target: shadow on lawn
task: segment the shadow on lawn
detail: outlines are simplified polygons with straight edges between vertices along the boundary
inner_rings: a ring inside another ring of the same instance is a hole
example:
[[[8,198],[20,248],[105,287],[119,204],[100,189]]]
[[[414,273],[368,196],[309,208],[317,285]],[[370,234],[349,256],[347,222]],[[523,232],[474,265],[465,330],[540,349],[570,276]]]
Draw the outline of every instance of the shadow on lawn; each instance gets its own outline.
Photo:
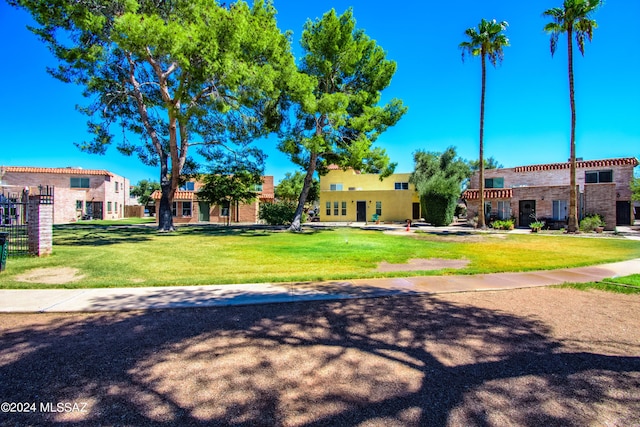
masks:
[[[154,228],[143,226],[109,226],[87,225],[74,225],[72,226],[65,225],[61,226],[54,226],[54,245],[67,246],[99,246],[112,245],[122,243],[130,243],[150,241],[157,232]]]
[[[367,422],[389,425],[554,425],[573,426],[605,423],[631,425],[640,421],[639,375],[640,357],[620,357],[581,352],[569,352],[550,337],[551,331],[542,323],[491,310],[449,302],[437,297],[397,297],[356,300],[238,307],[98,314],[24,316],[23,325],[3,326],[0,344],[0,402],[87,402],[86,413],[0,413],[1,425],[55,424],[64,425],[329,425],[354,425]]]

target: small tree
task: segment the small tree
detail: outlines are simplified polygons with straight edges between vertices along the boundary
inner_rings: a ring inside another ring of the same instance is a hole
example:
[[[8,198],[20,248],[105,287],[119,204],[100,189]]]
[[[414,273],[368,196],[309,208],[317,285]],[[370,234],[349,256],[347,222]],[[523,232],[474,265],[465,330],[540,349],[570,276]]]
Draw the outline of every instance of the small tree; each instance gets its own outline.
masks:
[[[456,156],[455,148],[450,147],[443,153],[418,151],[414,154],[415,170],[410,179],[416,186],[426,221],[435,226],[443,226],[452,223],[457,201],[461,193],[462,184],[467,178],[470,172],[468,163]]]
[[[631,182],[632,200],[636,201],[640,201],[640,177],[635,177]]]
[[[503,168],[503,165],[497,161],[493,156],[483,160],[484,166],[484,170]],[[470,160],[469,163],[471,170],[472,174],[473,173],[479,170],[479,164],[480,164],[479,160]]]
[[[316,21],[308,20],[305,24],[301,43],[305,54],[299,67],[300,71],[316,83],[308,94],[293,99],[292,114],[295,118],[285,132],[278,147],[306,171],[303,188],[299,196],[296,212],[290,230],[299,232],[304,208],[315,172],[324,173],[328,165],[334,164],[344,168],[352,167],[365,172],[380,172],[382,177],[390,175],[394,168],[384,150],[372,147],[373,142],[389,127],[394,125],[406,111],[400,100],[395,99],[383,106],[379,106],[381,91],[389,85],[396,68],[395,62],[386,59],[386,55],[382,48],[362,31],[356,29],[352,10],[348,9],[339,17],[333,9]]]
[[[197,194],[199,199],[214,205],[221,205],[236,206],[236,216],[239,203],[251,203],[257,198],[257,186],[262,183],[262,177],[258,171],[252,171],[245,169],[236,169],[233,174],[224,174],[214,173],[206,175],[203,180],[204,184]],[[227,218],[227,225],[229,225],[230,219],[230,215]]]
[[[150,181],[145,179],[139,181],[134,187],[133,185],[130,192],[133,196],[137,197],[140,204],[145,206],[148,205],[151,200],[151,194],[155,191],[160,189],[160,184],[155,181]]]
[[[294,174],[286,173],[283,179],[278,184],[275,189],[275,196],[277,199],[289,202],[297,202],[302,192],[304,185],[305,174],[297,170]],[[306,203],[313,203],[319,199],[319,181],[314,178],[306,198]]]

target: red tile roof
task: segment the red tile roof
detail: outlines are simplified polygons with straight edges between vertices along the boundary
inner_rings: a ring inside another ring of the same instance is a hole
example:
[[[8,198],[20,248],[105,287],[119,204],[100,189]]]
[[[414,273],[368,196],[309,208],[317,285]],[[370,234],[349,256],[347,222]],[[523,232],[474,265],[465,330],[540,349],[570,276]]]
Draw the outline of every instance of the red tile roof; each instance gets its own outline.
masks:
[[[507,199],[512,197],[512,189],[508,188],[506,189],[484,189],[484,195],[485,199]],[[479,198],[479,190],[467,190],[463,193],[462,198],[466,200],[474,200]]]
[[[581,161],[576,162],[576,168],[593,168],[630,165],[634,167],[639,165],[637,158],[630,157],[632,158],[618,158],[597,160]],[[563,163],[558,163],[534,165],[514,167],[514,172],[532,172],[549,170],[568,169],[570,168],[570,162]]]
[[[34,167],[6,166],[4,168],[5,172],[24,173],[40,173],[59,174],[82,175],[114,176],[114,174],[105,170],[96,170],[77,168],[65,167],[67,168],[56,168]]]
[[[181,200],[193,200],[194,198],[195,192],[191,191],[185,191],[177,190],[174,195],[174,201]],[[156,190],[151,194],[151,198],[155,200],[160,200],[162,194],[160,190]]]

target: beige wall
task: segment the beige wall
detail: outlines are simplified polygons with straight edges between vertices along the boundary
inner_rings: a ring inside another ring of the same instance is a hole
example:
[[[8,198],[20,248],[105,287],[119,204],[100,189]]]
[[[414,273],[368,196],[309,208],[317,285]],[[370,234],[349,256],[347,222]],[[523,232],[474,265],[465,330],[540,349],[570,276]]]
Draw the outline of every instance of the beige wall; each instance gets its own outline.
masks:
[[[395,190],[395,182],[409,182],[410,173],[394,174],[381,181],[378,174],[360,174],[350,169],[346,171],[340,170],[331,170],[324,176],[320,176],[320,209],[319,216],[321,221],[328,222],[357,222],[357,201],[364,201],[366,208],[366,221],[372,221],[372,217],[376,212],[376,202],[381,202],[382,211],[378,221],[385,222],[402,222],[413,217],[413,203],[418,203],[419,199],[414,184],[409,184],[408,190]],[[342,190],[331,191],[331,184],[342,184]],[[330,215],[327,215],[326,203],[330,202]],[[338,202],[338,215],[335,215],[334,205]],[[346,205],[346,212],[343,216],[343,201]]]

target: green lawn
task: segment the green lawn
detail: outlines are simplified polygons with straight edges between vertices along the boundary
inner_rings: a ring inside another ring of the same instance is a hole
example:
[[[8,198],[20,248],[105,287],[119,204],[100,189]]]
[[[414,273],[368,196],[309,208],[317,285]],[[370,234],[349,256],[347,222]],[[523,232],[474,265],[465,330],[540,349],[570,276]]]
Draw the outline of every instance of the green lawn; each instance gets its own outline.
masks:
[[[587,291],[590,290],[598,290],[610,292],[629,294],[640,294],[640,274],[635,274],[633,275],[604,280],[600,282],[593,282],[573,284],[565,284],[560,287],[578,289]]]
[[[54,228],[54,254],[46,258],[12,257],[8,259],[6,271],[0,274],[0,288],[157,286],[323,280],[363,277],[406,276],[422,274],[467,274],[561,268],[617,261],[640,257],[640,243],[619,238],[584,238],[568,236],[552,236],[493,234],[479,235],[390,235],[377,231],[344,228],[326,229],[300,234],[260,229],[206,226],[180,227],[176,233],[158,233],[153,226],[99,226],[75,224]],[[469,259],[470,264],[462,270],[379,273],[375,270],[379,262],[404,263],[413,258]],[[26,283],[16,280],[17,276],[37,268],[69,267],[77,269],[84,279],[63,285],[49,285]]]

